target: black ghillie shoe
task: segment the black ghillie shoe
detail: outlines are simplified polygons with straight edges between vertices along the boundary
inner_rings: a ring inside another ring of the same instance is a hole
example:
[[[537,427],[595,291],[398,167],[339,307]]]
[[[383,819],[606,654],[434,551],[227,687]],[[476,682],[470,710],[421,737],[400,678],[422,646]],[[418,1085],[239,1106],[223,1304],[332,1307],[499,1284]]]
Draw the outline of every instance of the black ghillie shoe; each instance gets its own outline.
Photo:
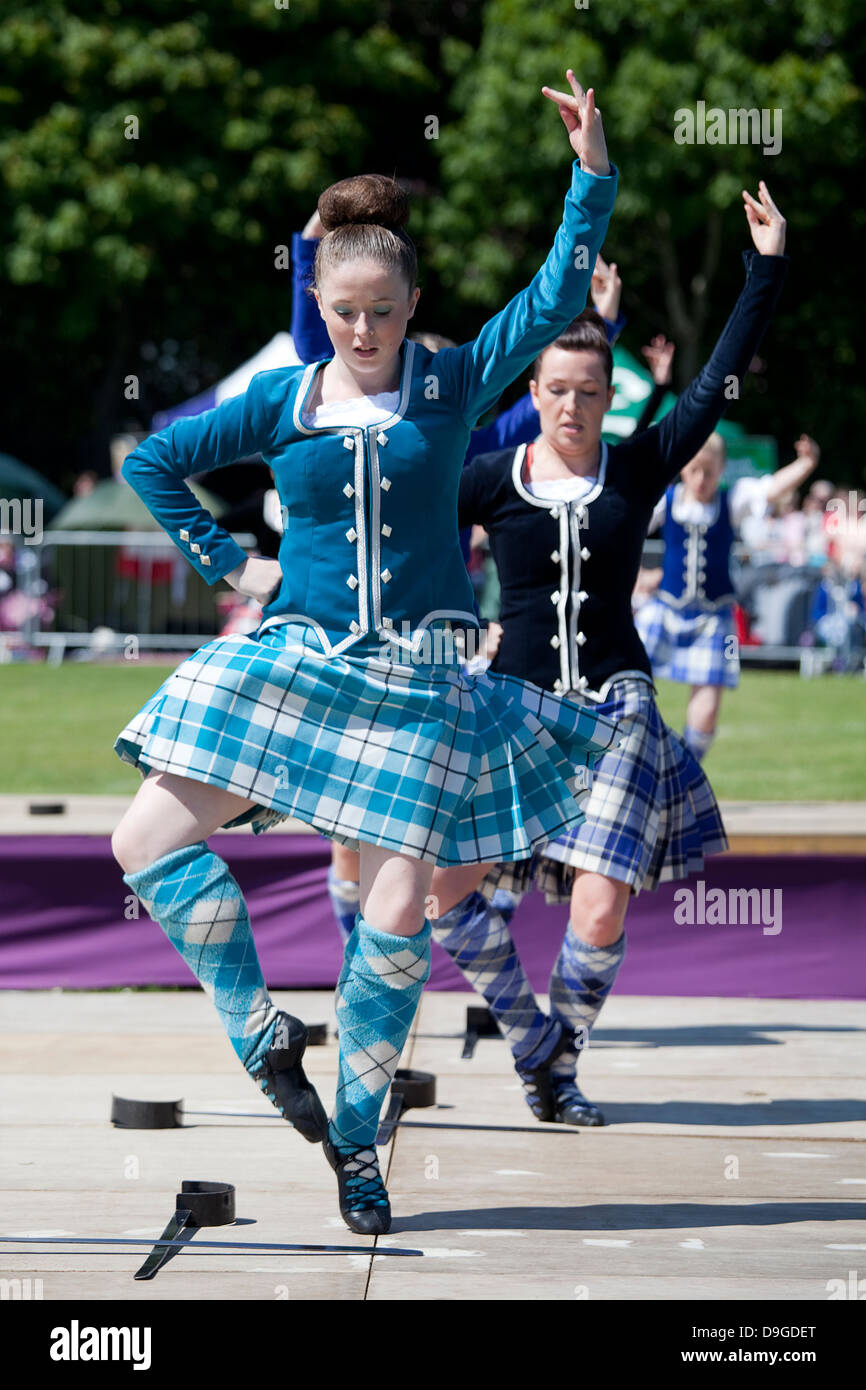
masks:
[[[305,1074],[301,1064],[308,1037],[306,1026],[299,1020],[281,1011],[278,1016],[274,1039],[263,1059],[250,1074],[287,1121],[291,1123],[305,1139],[312,1143],[322,1142],[327,1134],[327,1115],[315,1089]]]
[[[565,1051],[574,1050],[573,1035],[559,1024],[560,1036],[549,1056],[540,1064],[534,1067],[527,1067],[521,1063],[515,1063],[515,1068],[524,1090],[526,1101],[536,1119],[546,1122],[555,1122],[558,1118],[554,1079],[551,1075],[551,1066]]]
[[[391,1211],[388,1196],[379,1168],[377,1154],[374,1148],[361,1149],[347,1154],[338,1153],[328,1137],[323,1142],[324,1152],[331,1166],[337,1172],[340,1210],[347,1227],[355,1233],[366,1235],[379,1235],[389,1232],[391,1221]]]
[[[566,1081],[557,1087],[555,1093],[555,1122],[582,1127],[597,1127],[605,1124],[603,1112],[583,1095],[575,1081]]]

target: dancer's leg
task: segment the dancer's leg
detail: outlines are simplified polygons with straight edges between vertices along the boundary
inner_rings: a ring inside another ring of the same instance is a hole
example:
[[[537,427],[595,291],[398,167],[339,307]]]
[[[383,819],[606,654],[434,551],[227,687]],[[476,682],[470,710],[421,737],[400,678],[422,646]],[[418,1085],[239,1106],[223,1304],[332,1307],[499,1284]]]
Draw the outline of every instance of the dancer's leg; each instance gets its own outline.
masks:
[[[600,874],[577,870],[572,887],[570,918],[561,950],[553,969],[550,984],[551,1016],[561,1021],[575,1036],[577,1050],[584,1045],[617,976],[625,951],[624,921],[630,894],[629,885]],[[603,1115],[583,1095],[576,1083],[577,1051],[562,1055],[553,1065],[552,1072],[560,1118],[569,1124],[603,1124]]]
[[[430,926],[424,915],[433,866],[425,861],[364,844],[360,860],[360,908],[355,929],[348,942],[336,995],[340,1050],[336,1099],[325,1150],[338,1175],[341,1211],[350,1229],[363,1233],[382,1233],[391,1224],[388,1197],[379,1173],[375,1142],[382,1104],[398,1064],[430,966]]]
[[[687,710],[686,723],[683,739],[695,758],[700,762],[708,751],[715,737],[723,690],[722,686],[692,686]]]
[[[124,881],[136,892],[151,917],[157,921],[213,1001],[233,1047],[243,1065],[282,1112],[312,1142],[319,1142],[324,1134],[325,1114],[299,1063],[307,1042],[305,1026],[273,1005],[261,971],[243,895],[227,864],[206,845],[206,837],[253,804],[218,788],[171,774],[150,772],[112,837],[112,849],[125,872]]]
[[[328,872],[328,888],[331,903],[338,929],[345,945],[354,929],[356,917],[360,909],[360,854],[334,841],[331,847],[331,862]]]

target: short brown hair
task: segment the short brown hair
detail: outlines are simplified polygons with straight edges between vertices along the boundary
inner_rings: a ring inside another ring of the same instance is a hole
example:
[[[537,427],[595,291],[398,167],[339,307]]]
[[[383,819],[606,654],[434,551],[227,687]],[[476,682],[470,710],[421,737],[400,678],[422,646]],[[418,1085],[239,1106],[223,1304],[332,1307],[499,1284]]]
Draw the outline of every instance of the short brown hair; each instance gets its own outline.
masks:
[[[537,356],[533,369],[533,378],[538,379],[544,354],[552,347],[568,350],[595,351],[602,357],[608,384],[612,382],[613,357],[603,318],[594,309],[585,309],[566,329],[560,336]]]

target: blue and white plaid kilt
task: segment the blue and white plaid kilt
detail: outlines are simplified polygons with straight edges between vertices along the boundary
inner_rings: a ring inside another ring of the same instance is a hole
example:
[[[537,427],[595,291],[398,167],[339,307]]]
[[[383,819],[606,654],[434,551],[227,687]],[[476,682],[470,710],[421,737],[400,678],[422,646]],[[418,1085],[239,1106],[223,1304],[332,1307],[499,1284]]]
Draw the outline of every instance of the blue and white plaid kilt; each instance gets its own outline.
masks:
[[[732,606],[728,605],[714,612],[705,611],[696,604],[688,604],[679,610],[656,595],[646,601],[635,613],[635,625],[649,657],[655,677],[698,686],[708,685],[735,688],[739,682],[739,662]]]
[[[626,677],[613,683],[609,699],[596,708],[617,723],[621,741],[598,759],[588,799],[583,806],[587,818],[580,827],[570,830],[521,863],[497,865],[485,879],[481,889],[490,898],[499,887],[519,895],[535,885],[550,903],[569,902],[575,868],[595,872],[628,884],[634,893],[702,872],[705,855],[725,851],[728,844],[715,796],[702,768],[679,737],[661,719],[650,683]]]
[[[576,798],[586,797],[594,760],[616,739],[616,725],[593,710],[514,677],[485,672],[469,677],[454,656],[417,666],[392,658],[380,647],[326,657],[312,626],[296,621],[246,635],[236,634],[209,642],[180,665],[119,734],[114,750],[143,773],[151,767],[215,785],[257,804],[225,824],[251,823],[258,832],[288,817],[298,817],[332,839],[355,849],[363,841],[442,865],[516,860],[584,819]]]

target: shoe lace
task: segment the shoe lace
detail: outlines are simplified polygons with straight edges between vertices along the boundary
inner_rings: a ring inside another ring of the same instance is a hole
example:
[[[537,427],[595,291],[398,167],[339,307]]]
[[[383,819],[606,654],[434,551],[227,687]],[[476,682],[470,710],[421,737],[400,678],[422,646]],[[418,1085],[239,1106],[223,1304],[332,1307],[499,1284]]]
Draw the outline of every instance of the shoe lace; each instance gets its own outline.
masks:
[[[389,1201],[388,1194],[380,1173],[377,1156],[374,1150],[360,1150],[352,1154],[347,1155],[342,1164],[345,1180],[345,1189],[350,1201],[350,1209],[366,1208],[378,1205],[388,1205]]]

